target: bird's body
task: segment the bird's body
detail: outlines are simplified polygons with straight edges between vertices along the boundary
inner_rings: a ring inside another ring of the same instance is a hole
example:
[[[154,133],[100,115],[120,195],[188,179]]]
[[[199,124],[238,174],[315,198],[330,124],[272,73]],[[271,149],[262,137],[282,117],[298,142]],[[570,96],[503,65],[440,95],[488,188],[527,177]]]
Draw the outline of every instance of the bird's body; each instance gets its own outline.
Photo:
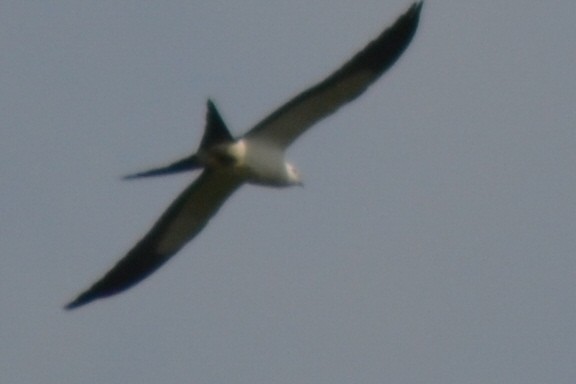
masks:
[[[222,148],[220,153],[225,153],[226,162],[223,166],[231,172],[241,177],[248,183],[258,185],[280,187],[295,185],[300,183],[299,177],[292,165],[285,160],[283,153],[260,143],[249,141],[245,139],[241,139],[233,143]]]
[[[396,22],[339,69],[323,81],[298,95],[263,120],[241,137],[233,138],[213,103],[209,100],[206,128],[198,151],[190,156],[165,167],[131,175],[126,178],[136,178],[169,174],[192,169],[203,169],[202,174],[175,200],[144,237],[102,278],[68,305],[66,309],[72,309],[98,299],[119,293],[136,284],[154,272],[202,230],[230,195],[245,183],[277,187],[285,187],[301,184],[300,176],[295,167],[285,160],[286,149],[303,133],[318,121],[333,113],[342,106],[358,97],[398,59],[409,44],[417,28],[422,2],[414,3]]]

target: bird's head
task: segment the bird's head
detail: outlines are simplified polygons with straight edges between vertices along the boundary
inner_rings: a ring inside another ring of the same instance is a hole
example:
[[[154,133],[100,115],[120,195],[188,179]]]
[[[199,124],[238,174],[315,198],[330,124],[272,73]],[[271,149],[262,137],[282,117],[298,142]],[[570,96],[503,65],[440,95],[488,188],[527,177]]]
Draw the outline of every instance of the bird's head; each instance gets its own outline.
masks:
[[[296,186],[303,186],[303,183],[299,172],[294,165],[290,164],[291,163],[286,163],[286,167],[287,185]]]

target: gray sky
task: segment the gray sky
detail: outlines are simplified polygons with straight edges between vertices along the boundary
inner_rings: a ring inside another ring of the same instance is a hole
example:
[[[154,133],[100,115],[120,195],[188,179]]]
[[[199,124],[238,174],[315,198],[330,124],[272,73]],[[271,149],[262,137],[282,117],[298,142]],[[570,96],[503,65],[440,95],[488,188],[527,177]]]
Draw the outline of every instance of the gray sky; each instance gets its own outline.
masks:
[[[194,150],[203,131],[205,99],[212,96],[233,132],[242,133],[287,99],[330,73],[392,22],[410,5],[410,1],[293,0],[288,2],[245,1],[139,2],[3,2],[0,6],[0,189],[0,255],[0,380],[4,383],[456,383],[573,383],[576,376],[576,207],[574,200],[576,185],[576,3],[572,1],[427,1],[415,40],[395,67],[364,96],[312,129],[288,154],[304,176],[306,187],[282,190],[246,186],[232,198],[201,235],[151,278],[125,294],[67,313],[60,308],[110,268],[140,238],[172,199],[194,178],[193,174],[135,182],[121,182],[121,175],[169,162]]]

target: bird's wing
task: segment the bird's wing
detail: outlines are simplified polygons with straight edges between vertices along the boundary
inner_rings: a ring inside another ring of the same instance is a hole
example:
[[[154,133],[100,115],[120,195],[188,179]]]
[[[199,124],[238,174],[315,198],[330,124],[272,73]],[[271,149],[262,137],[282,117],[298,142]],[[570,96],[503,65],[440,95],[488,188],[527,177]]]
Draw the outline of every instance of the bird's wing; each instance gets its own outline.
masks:
[[[116,294],[125,290],[136,284],[151,274],[200,232],[215,214],[229,196],[242,184],[242,180],[228,173],[207,170],[176,199],[146,235],[102,278],[87,290],[66,306],[67,309],[72,309],[88,303],[96,299]]]
[[[358,53],[338,70],[323,81],[298,95],[263,120],[247,133],[246,138],[257,140],[263,140],[281,148],[286,148],[307,129],[318,121],[335,112],[338,108],[356,98],[361,94],[399,58],[411,41],[417,29],[422,2],[417,2],[390,27]]]

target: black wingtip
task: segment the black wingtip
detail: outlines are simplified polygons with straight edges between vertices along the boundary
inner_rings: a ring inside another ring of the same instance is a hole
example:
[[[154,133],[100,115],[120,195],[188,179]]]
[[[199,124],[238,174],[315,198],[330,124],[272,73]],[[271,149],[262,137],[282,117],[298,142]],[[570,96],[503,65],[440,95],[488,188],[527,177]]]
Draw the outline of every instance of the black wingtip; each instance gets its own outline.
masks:
[[[414,3],[409,10],[409,12],[414,12],[417,14],[419,14],[420,13],[424,3],[424,1],[423,0]]]
[[[406,13],[405,16],[416,19],[417,24],[419,22],[420,14],[423,7],[424,1],[418,1],[414,3],[413,3]]]
[[[73,301],[64,306],[63,308],[68,311],[75,309],[80,306],[84,304]]]
[[[412,14],[417,18],[419,18],[421,11],[423,7],[424,1],[422,0],[423,1],[418,1],[412,4],[412,5],[408,11],[407,10],[407,14]]]
[[[404,14],[397,18],[395,23],[385,30],[363,50],[355,56],[350,65],[359,65],[363,67],[371,68],[375,73],[382,74],[396,62],[400,58],[411,42],[417,30],[424,1],[419,1],[412,4]],[[342,72],[346,72],[349,68],[346,66],[342,68]]]
[[[97,299],[98,297],[93,294],[92,292],[88,291],[80,295],[75,299],[69,303],[64,306],[65,311],[66,310],[72,310],[87,304]]]

